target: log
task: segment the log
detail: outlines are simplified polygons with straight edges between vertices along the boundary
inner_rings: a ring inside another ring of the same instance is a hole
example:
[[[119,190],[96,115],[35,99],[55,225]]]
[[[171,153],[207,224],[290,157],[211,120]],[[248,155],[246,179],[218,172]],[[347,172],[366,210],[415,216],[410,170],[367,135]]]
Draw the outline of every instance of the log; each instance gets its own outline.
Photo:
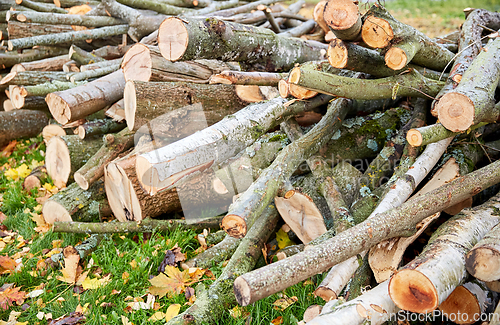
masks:
[[[97,137],[83,141],[78,135],[65,135],[63,136],[51,138],[47,145],[46,156],[46,163],[47,171],[57,187],[61,188],[70,182],[71,182],[73,174],[87,162],[99,149],[102,145],[102,139]]]
[[[73,44],[70,48],[69,51],[69,57],[70,59],[75,61],[81,65],[85,65],[90,63],[99,62],[103,62],[106,60],[105,59],[98,55],[94,53],[90,53]]]
[[[161,55],[158,47],[145,45],[139,43],[131,47],[124,56],[122,66],[126,80],[151,81],[185,81],[201,83],[207,83],[210,77],[214,74],[219,73],[225,70],[231,69],[231,65],[213,60],[199,60],[183,62],[171,62],[164,59]]]
[[[219,263],[224,261],[230,259],[238,247],[241,242],[241,239],[234,238],[228,235],[225,236],[223,240],[219,243],[205,250],[189,260],[181,264],[182,269],[187,269],[195,267],[207,268],[212,267],[213,263]]]
[[[406,138],[409,144],[413,146],[422,146],[437,142],[446,138],[453,137],[462,134],[458,132],[453,132],[447,129],[440,123],[437,123],[415,129],[410,129],[407,134]],[[479,123],[469,128],[472,130],[479,128],[486,125],[488,123]],[[499,107],[500,110],[500,104]]]
[[[222,71],[221,73],[212,75],[209,80],[209,84],[219,84],[247,85],[270,86],[277,86],[280,81],[287,78],[288,74],[283,73],[263,72],[255,72],[233,71]]]
[[[42,96],[29,96],[31,97],[26,97],[21,105],[20,105],[13,100],[15,99],[11,99],[12,107],[12,109],[19,109],[36,110],[41,111],[49,115],[50,117],[50,113],[46,101],[45,103],[45,98]]]
[[[112,104],[122,98],[125,85],[125,81],[123,77],[123,72],[119,70],[108,75],[83,85],[70,89],[48,94],[46,100],[53,117],[61,124],[66,124],[85,117],[102,109],[106,106]]]
[[[86,192],[82,189],[74,182],[65,189],[50,197],[44,204],[42,210],[45,220],[49,224],[53,224],[57,221],[62,221],[66,222],[73,221],[92,221],[99,218],[101,214],[101,206],[106,206],[107,204],[104,188],[103,180],[94,183]]]
[[[42,47],[44,46],[38,48],[24,51],[20,55],[17,51],[0,53],[0,68],[4,69],[23,62],[28,62],[42,59],[61,55],[66,54],[68,50],[64,48],[54,47]]]
[[[0,123],[0,148],[7,144],[11,140],[20,138],[37,136],[48,123],[48,119],[45,113],[37,111],[23,110],[15,110],[8,112],[0,112],[0,119],[3,123]]]
[[[15,65],[11,68],[11,72],[24,71],[58,71],[62,70],[62,66],[69,60],[67,55],[60,55],[62,56],[57,56],[50,58],[42,59],[29,62],[19,63]]]
[[[55,81],[67,81],[66,77],[67,75],[66,73],[59,71],[21,71],[17,72],[12,72],[4,76],[0,81],[0,87],[10,85],[37,85],[43,83]]]
[[[422,196],[410,199],[399,207],[372,217],[363,222],[308,250],[240,276],[235,281],[234,288],[238,303],[244,306],[282,290],[289,286],[304,280],[313,275],[321,272],[377,244],[382,240],[404,234],[408,229],[414,229],[415,224],[432,214],[461,201],[500,181],[500,162],[495,162],[485,167],[451,182]]]
[[[121,99],[120,100],[113,104],[110,108],[106,110],[105,115],[106,116],[113,119],[115,121],[120,123],[125,121],[124,101],[125,100]]]
[[[83,72],[91,70],[94,70],[111,66],[116,65],[120,66],[122,62],[122,58],[118,58],[116,59],[103,61],[91,63],[84,65],[80,66],[80,71]]]
[[[62,33],[71,32],[75,30],[69,25],[54,25],[31,23],[24,23],[12,20],[8,22],[7,29],[8,27],[8,39],[12,40],[51,34],[52,35]],[[62,42],[57,45],[63,47],[71,43],[66,42]]]
[[[322,0],[315,5],[313,12],[313,18],[321,29],[323,30],[325,34],[331,31],[330,30],[330,29],[326,22],[325,23],[323,12],[324,14],[324,9],[327,2],[326,0]]]
[[[79,31],[68,32],[49,35],[44,35],[8,40],[6,43],[9,51],[32,47],[36,45],[54,45],[67,42],[84,41],[88,39],[99,39],[127,33],[128,25],[118,25],[114,26],[104,27]],[[5,44],[3,40],[1,44]]]
[[[492,282],[500,279],[500,274],[499,269],[500,261],[499,257],[500,247],[498,243],[498,239],[500,236],[500,224],[489,231],[473,248],[467,255],[466,262],[467,271],[475,277],[483,281]]]
[[[173,125],[177,123],[177,128],[185,127],[191,123],[207,123],[211,125],[221,120],[224,116],[233,114],[248,104],[244,99],[239,97],[235,87],[231,85],[211,85],[183,82],[148,82],[128,80],[125,86],[124,95],[124,106],[127,125],[130,130],[137,130],[151,120],[158,118],[167,113],[170,121],[164,121]],[[191,105],[197,103],[201,105]]]
[[[69,79],[72,82],[74,82],[86,80],[90,79],[93,80],[96,78],[108,75],[120,69],[120,63],[116,63],[111,65],[96,69],[83,71],[74,73]]]
[[[104,175],[104,169],[108,163],[115,159],[119,155],[133,146],[134,142],[134,132],[130,132],[127,128],[114,135],[109,134],[104,137],[104,143],[94,155],[82,166],[74,173],[74,178],[76,182],[82,189],[87,190],[89,186]]]
[[[349,41],[357,40],[360,37],[362,24],[361,15],[359,12],[357,2],[350,0],[328,0],[324,8],[323,19],[330,28],[338,39]]]
[[[48,180],[48,175],[45,166],[40,166],[33,169],[33,170],[24,180],[22,185],[24,190],[28,191],[28,192],[32,190],[33,189],[37,189],[37,190],[42,186],[42,182],[47,184]]]
[[[266,29],[222,21],[215,18],[200,19],[190,18],[186,20],[172,17],[165,20],[160,26],[158,36],[158,45],[163,58],[172,61],[198,59],[222,59],[226,61],[243,61],[247,64],[261,64],[266,67],[266,71],[276,71],[289,69],[296,63],[323,59],[325,47],[319,43],[312,43],[298,39],[281,37]],[[255,44],[260,44],[256,48]]]
[[[500,196],[496,195],[483,205],[464,211],[447,221],[435,231],[421,254],[392,277],[389,283],[389,294],[396,305],[403,309],[419,313],[427,313],[436,309],[467,276],[465,265],[465,256],[468,252],[470,247],[477,243],[500,219],[494,211],[500,207]]]
[[[302,36],[304,36],[315,29],[317,25],[315,21],[313,19],[307,20],[309,21],[304,22],[298,26],[291,28],[290,28],[285,31],[280,33],[280,36],[287,37],[300,37],[301,39],[308,40],[307,38],[303,38]]]
[[[46,145],[49,141],[52,137],[59,136],[63,136],[71,134],[70,129],[65,129],[61,126],[58,124],[49,124],[44,127],[42,131],[42,136]]]
[[[16,4],[21,5],[25,7],[36,11],[47,12],[66,14],[67,12],[63,9],[58,7],[53,4],[42,4],[38,2],[30,0],[16,0]]]
[[[485,51],[479,53],[468,69],[464,72],[459,85],[452,91],[441,96],[435,106],[440,123],[449,130],[453,132],[462,132],[470,128],[471,126],[481,122],[496,122],[500,115],[500,113],[495,106],[495,101],[494,94],[500,79],[500,69],[497,62],[500,62],[500,39],[497,39],[486,46]]]
[[[14,106],[20,108],[24,105],[26,98],[33,96],[45,96],[53,92],[61,91],[73,88],[84,83],[75,83],[63,81],[53,80],[53,81],[41,83],[36,85],[28,86],[10,85],[9,90],[12,102]]]
[[[290,72],[289,83],[322,93],[331,95],[357,99],[373,99],[394,98],[398,96],[424,97],[435,96],[445,83],[423,77],[417,71],[412,71],[407,74],[377,79],[358,79],[341,76],[317,70],[317,64],[313,63],[307,63],[295,68]],[[363,89],[363,92],[359,92],[358,89]]]
[[[125,123],[119,123],[111,119],[100,119],[96,120],[89,121],[81,125],[75,130],[75,134],[77,134],[82,140],[90,137],[96,135],[101,135],[105,134],[118,132],[125,128]]]
[[[63,13],[49,13],[33,11],[24,11],[20,12],[10,10],[12,11],[8,11],[6,19],[7,21],[16,20],[20,22],[27,23],[53,24],[62,25],[67,25],[91,27],[102,27],[116,25],[122,25],[125,23],[121,20],[113,17],[101,16],[78,15]]]
[[[184,171],[188,169],[190,173],[211,165],[217,166],[222,162],[232,157],[255,141],[261,135],[268,130],[278,125],[282,118],[305,111],[326,103],[331,97],[318,97],[306,102],[297,102],[286,104],[286,100],[278,98],[261,103],[252,104],[206,129],[179,141],[174,145],[170,145],[139,156],[136,168],[142,188],[152,195],[163,189],[169,188],[180,181],[185,175]]]

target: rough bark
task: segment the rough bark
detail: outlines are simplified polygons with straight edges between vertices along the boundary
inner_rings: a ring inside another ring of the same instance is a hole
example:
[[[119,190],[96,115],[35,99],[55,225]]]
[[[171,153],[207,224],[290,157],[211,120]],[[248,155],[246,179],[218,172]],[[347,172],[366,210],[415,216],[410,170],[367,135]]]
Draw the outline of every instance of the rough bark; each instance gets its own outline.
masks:
[[[419,313],[427,313],[437,308],[466,277],[465,256],[474,245],[493,227],[499,222],[500,218],[495,211],[500,207],[500,196],[497,195],[481,206],[471,209],[462,212],[446,222],[435,231],[421,254],[392,277],[389,284],[389,291],[391,298],[400,308]]]
[[[3,123],[0,123],[0,147],[2,147],[11,140],[18,138],[29,137],[33,137],[39,134],[49,121],[45,113],[37,111],[23,110],[15,110],[8,112],[0,112],[0,119]]]
[[[122,58],[116,58],[118,59],[109,60],[98,62],[91,63],[84,65],[80,66],[80,71],[83,72],[91,70],[94,70],[111,66],[118,64],[120,66],[122,62]]]
[[[25,23],[57,24],[82,26],[89,27],[102,27],[114,25],[121,25],[125,23],[121,20],[117,18],[102,16],[73,15],[65,13],[49,13],[30,11],[24,11],[20,12],[11,10],[7,14],[7,21],[12,20],[16,20]]]
[[[278,86],[279,81],[287,78],[288,74],[283,73],[263,72],[255,72],[233,71],[222,71],[221,73],[212,75],[209,80],[209,84],[219,84],[247,85],[270,86]]]
[[[46,156],[46,160],[47,172],[54,182],[55,185],[60,188],[63,187],[72,180],[73,174],[87,162],[99,149],[102,145],[102,140],[99,138],[94,138],[86,140],[80,139],[78,135],[66,135],[59,137],[53,137],[47,145]]]
[[[104,27],[92,29],[88,29],[81,31],[68,32],[48,35],[43,35],[24,38],[15,39],[7,41],[8,50],[10,51],[18,49],[29,48],[38,45],[55,45],[67,42],[84,41],[88,39],[98,39],[126,33],[128,29],[128,25],[118,25],[114,26]]]
[[[125,123],[119,123],[111,119],[100,119],[96,120],[89,121],[79,126],[75,132],[82,140],[90,137],[96,135],[101,135],[105,134],[118,132],[125,128]]]
[[[12,72],[4,76],[0,81],[0,87],[10,85],[37,85],[43,83],[54,81],[67,81],[67,74],[63,72],[59,71],[20,71],[18,72]]]
[[[467,255],[466,262],[467,271],[475,277],[483,281],[493,282],[500,279],[500,274],[499,270],[500,260],[498,256],[500,255],[500,247],[498,238],[500,237],[500,225],[495,227],[484,236]]]
[[[52,93],[46,96],[46,101],[53,116],[59,123],[64,124],[83,118],[104,108],[105,106],[110,105],[122,98],[125,85],[125,81],[123,76],[123,72],[119,70],[108,75],[83,85],[63,91]]]
[[[238,96],[235,86],[229,85],[211,85],[183,82],[147,82],[128,80],[124,92],[125,116],[127,121],[127,125],[130,130],[136,130],[156,118],[165,119],[163,123],[168,123],[179,128],[184,128],[193,123],[198,124],[211,125],[219,121],[224,117],[235,113],[249,103]],[[200,105],[192,105],[198,103]]]
[[[212,165],[216,166],[235,155],[247,147],[268,130],[278,125],[284,117],[292,115],[311,109],[328,102],[330,97],[321,96],[306,102],[296,102],[286,104],[286,99],[278,98],[261,103],[252,104],[208,128],[207,128],[172,145],[157,149],[149,153],[141,155],[138,159],[136,168],[142,187],[153,195],[160,190],[171,187],[185,176],[186,169],[192,172]]]
[[[357,3],[356,3],[351,0],[339,0],[335,1],[329,0],[324,7],[323,16],[324,20],[338,39],[350,41],[358,39],[361,33],[362,22]]]
[[[221,59],[227,61],[243,61],[247,64],[261,64],[266,67],[267,71],[289,70],[295,63],[324,59],[324,46],[319,43],[313,43],[297,39],[281,37],[266,29],[222,21],[215,18],[199,19],[191,18],[187,20],[182,20],[178,18],[168,18],[160,25],[158,37],[159,48],[163,57],[172,61],[207,58],[214,59]]]
[[[51,47],[42,47],[44,46],[38,48],[24,51],[20,54],[16,51],[10,52],[0,53],[0,68],[4,69],[23,62],[28,62],[42,59],[62,55],[68,52],[67,48]]]
[[[219,243],[207,249],[184,263],[180,264],[183,269],[188,269],[193,267],[208,268],[212,267],[213,263],[219,263],[224,261],[230,258],[234,253],[238,247],[242,240],[226,235],[226,237]]]
[[[103,181],[102,180],[94,183],[86,192],[75,183],[71,184],[65,189],[50,197],[43,205],[42,212],[47,223],[52,224],[57,221],[91,221],[100,218],[100,206],[106,203],[106,198]]]
[[[483,189],[500,182],[500,160],[474,172],[451,182],[425,195],[410,199],[399,207],[377,215],[343,232],[319,245],[313,247],[304,252],[245,274],[236,279],[234,288],[239,305],[246,305],[280,291],[313,275],[321,272],[377,244],[382,240],[404,234],[409,230],[413,230],[416,224],[426,217],[447,207],[462,201],[466,198],[478,193]]]
[[[427,126],[409,130],[406,138],[409,144],[413,146],[422,146],[437,142],[450,137],[454,137],[461,134],[460,132],[453,132],[447,129],[440,123],[436,123]],[[484,126],[487,123],[479,123],[479,124],[472,126],[471,130]]]
[[[309,63],[294,68],[291,72],[288,80],[291,84],[295,84],[305,88],[329,95],[358,99],[373,99],[394,98],[398,96],[424,97],[435,96],[445,83],[423,77],[416,71],[412,71],[408,74],[400,75],[378,79],[358,79],[340,76],[339,75],[318,71],[315,63]],[[363,88],[363,92],[358,91]]]
[[[16,64],[11,68],[11,72],[22,71],[34,71],[32,70],[41,71],[58,71],[62,70],[62,66],[69,61],[68,55],[62,55],[54,57],[38,60]]]
[[[15,107],[22,107],[27,97],[36,96],[45,96],[53,92],[61,91],[76,87],[83,83],[75,83],[63,81],[54,80],[52,81],[46,82],[39,84],[30,86],[26,86],[10,85],[9,90],[12,102]]]
[[[441,96],[435,106],[439,120],[444,127],[453,132],[458,132],[468,130],[471,126],[481,122],[496,122],[500,115],[500,113],[495,106],[495,100],[494,96],[500,77],[500,40],[498,38],[486,46],[485,50],[478,54],[467,70],[464,73],[458,86],[452,91]]]

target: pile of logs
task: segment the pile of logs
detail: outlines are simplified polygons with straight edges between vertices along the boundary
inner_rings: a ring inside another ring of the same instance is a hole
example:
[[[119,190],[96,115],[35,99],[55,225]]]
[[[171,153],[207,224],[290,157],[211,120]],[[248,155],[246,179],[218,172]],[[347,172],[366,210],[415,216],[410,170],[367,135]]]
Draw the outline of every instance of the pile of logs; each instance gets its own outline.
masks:
[[[0,147],[13,138],[35,136],[41,132],[47,145],[45,167],[34,171],[30,178],[50,177],[61,191],[44,201],[43,216],[57,231],[93,233],[98,244],[104,232],[147,232],[182,227],[200,230],[222,228],[225,235],[182,267],[210,267],[212,263],[231,259],[222,274],[211,286],[198,292],[195,304],[167,324],[216,323],[230,304],[248,305],[320,273],[328,272],[314,293],[327,302],[325,306],[310,306],[303,318],[309,324],[380,324],[404,314],[400,312],[429,313],[439,309],[441,314],[460,324],[472,324],[494,310],[500,288],[500,227],[498,186],[500,182],[499,133],[500,104],[498,90],[500,75],[500,13],[468,8],[461,30],[434,40],[396,19],[378,3],[361,15],[356,0],[321,0],[314,9],[314,19],[307,19],[298,12],[305,2],[299,1],[286,8],[275,0],[260,0],[243,4],[236,0],[107,0],[97,1],[59,0],[50,1],[6,0],[0,4],[0,31],[3,38],[0,59],[3,110],[0,114]],[[413,254],[405,250],[422,234],[435,230],[418,256],[404,266],[403,261]],[[276,229],[300,244],[277,248]],[[119,222],[96,222],[112,214]],[[263,253],[268,264],[254,269]],[[149,218],[181,215],[182,219]],[[198,237],[205,246],[206,231]]]

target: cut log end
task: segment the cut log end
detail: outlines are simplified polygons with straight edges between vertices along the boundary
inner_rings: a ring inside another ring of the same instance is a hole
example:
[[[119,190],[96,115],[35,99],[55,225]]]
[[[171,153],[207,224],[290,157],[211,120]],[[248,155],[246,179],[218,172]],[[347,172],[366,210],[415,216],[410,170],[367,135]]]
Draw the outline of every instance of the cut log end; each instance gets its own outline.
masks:
[[[338,0],[334,1],[328,1],[324,8],[323,17],[325,21],[332,29],[337,30],[345,30],[350,28],[356,24],[359,18],[359,13],[357,5],[351,0]]]
[[[466,96],[460,93],[450,92],[441,97],[437,103],[436,108],[439,120],[444,127],[453,132],[462,132],[467,130],[473,125],[474,121],[475,110],[474,103]]]
[[[235,85],[235,91],[237,96],[244,101],[250,103],[259,102],[266,99],[261,92],[259,86],[253,85]]]
[[[386,20],[371,16],[365,19],[365,21],[362,27],[361,35],[364,42],[369,46],[373,48],[385,48],[394,37],[394,33],[390,25]]]
[[[323,15],[325,6],[327,2],[328,1],[324,0],[317,3],[313,11],[313,18],[320,27],[325,33],[329,32],[330,30],[324,19]]]
[[[304,313],[303,319],[305,323],[312,321],[315,317],[319,316],[321,312],[323,307],[320,305],[312,305],[308,307]]]
[[[75,182],[84,190],[88,190],[89,186],[89,185],[88,181],[79,173],[77,171],[74,175]]]
[[[406,139],[411,146],[419,146],[422,144],[423,140],[422,134],[417,130],[416,129],[412,129],[408,131]]]
[[[407,64],[407,57],[405,52],[401,49],[397,47],[391,47],[387,52],[385,56],[385,62],[387,66],[393,70],[399,70],[404,68]]]
[[[246,235],[247,229],[245,220],[241,217],[237,215],[231,214],[227,214],[223,219],[221,224],[221,228],[229,235],[232,237],[237,238],[242,238]]]
[[[153,167],[148,160],[143,157],[139,156],[136,160],[136,172],[139,182],[141,186],[148,194],[153,195],[158,192],[157,188],[159,177],[156,171]]]
[[[327,302],[332,300],[337,299],[337,295],[334,291],[329,288],[325,287],[319,287],[314,291],[314,295],[321,298]]]
[[[294,84],[298,83],[300,79],[301,72],[299,67],[296,67],[292,69],[289,75],[288,81],[291,85],[292,83]]]
[[[42,136],[44,140],[44,141],[47,145],[51,139],[56,136],[62,136],[66,135],[66,131],[60,126],[55,124],[51,124],[46,126],[45,126],[42,131]]]
[[[71,111],[69,105],[59,96],[55,93],[51,93],[46,96],[46,101],[48,105],[50,111],[55,120],[59,123],[64,125],[68,123],[71,119]]]
[[[251,292],[250,288],[248,284],[243,278],[239,277],[234,281],[234,283],[233,288],[236,299],[239,305],[244,306],[248,306],[251,302]]]
[[[0,81],[0,85],[6,84],[15,77],[16,77],[17,73],[18,72],[11,72],[9,73],[3,77]]]
[[[67,222],[71,222],[72,220],[71,216],[65,208],[61,204],[54,201],[48,200],[43,206],[42,211],[45,221],[49,224],[53,224],[57,221]]]
[[[71,171],[71,163],[70,152],[65,142],[59,137],[54,137],[47,143],[46,158],[46,164],[47,172],[54,182],[55,185],[60,188],[65,186],[69,178]]]
[[[187,29],[184,25],[185,23],[179,18],[172,17],[165,19],[159,28],[158,37],[158,45],[161,53],[164,58],[170,61],[177,61],[182,57],[186,50],[188,45],[189,37]]]
[[[438,298],[437,291],[432,282],[422,273],[416,270],[405,269],[395,274],[391,279],[389,285],[389,293],[391,298],[397,306],[402,309],[417,313],[427,313],[435,310],[438,306]]]
[[[214,74],[216,75],[212,75],[209,80],[209,84],[233,84],[229,77],[223,74]]]
[[[123,57],[122,66],[124,77],[126,81],[130,80],[149,81],[151,77],[152,73],[152,61],[149,48],[143,44],[137,43],[128,50]]]
[[[298,99],[309,99],[316,96],[318,92],[311,90],[305,88],[294,84],[289,84],[289,91],[292,96]]]
[[[329,45],[327,53],[328,60],[331,65],[336,68],[342,69],[342,68],[346,67],[348,60],[348,51],[346,46],[342,40],[338,39],[334,39]]]
[[[14,108],[19,109],[23,107],[25,102],[25,98],[22,94],[24,88],[21,86],[14,85],[9,87],[9,91],[10,99]]]
[[[128,130],[133,130],[135,125],[136,101],[136,93],[134,83],[132,80],[127,80],[124,91],[124,105],[125,119],[127,123]]]
[[[286,98],[290,95],[288,82],[285,80],[280,80],[278,84],[278,87],[279,93],[282,98]]]
[[[494,249],[487,247],[479,247],[470,251],[467,256],[466,261],[466,267],[468,272],[475,277],[480,280],[488,282],[493,281],[500,279],[500,253]]]
[[[439,307],[443,314],[451,319],[457,324],[472,324],[476,322],[474,319],[479,315],[481,315],[482,311],[475,296],[467,289],[463,286],[458,286]],[[455,316],[461,314],[460,318]]]

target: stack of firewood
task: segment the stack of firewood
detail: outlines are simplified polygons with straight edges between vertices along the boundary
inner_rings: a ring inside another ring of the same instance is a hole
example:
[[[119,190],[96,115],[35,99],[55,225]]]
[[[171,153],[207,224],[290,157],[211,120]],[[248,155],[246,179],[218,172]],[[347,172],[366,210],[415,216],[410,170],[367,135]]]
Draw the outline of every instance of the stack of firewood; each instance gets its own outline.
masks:
[[[303,320],[311,324],[361,324],[368,320],[377,325],[395,317],[399,310],[425,314],[438,309],[451,320],[458,312],[468,324],[494,307],[499,278],[499,195],[477,205],[472,196],[486,198],[485,190],[500,182],[500,162],[492,162],[497,155],[500,107],[496,93],[500,78],[500,14],[479,9],[466,11],[467,18],[459,31],[435,40],[399,21],[377,3],[362,15],[355,0],[323,0],[314,8],[314,21],[300,16],[301,0],[286,8],[272,0],[261,0],[244,4],[234,0],[108,0],[96,1],[54,0],[55,4],[30,0],[10,0],[0,3],[0,29],[3,39],[0,65],[4,71],[0,83],[8,98],[2,98],[5,112],[0,112],[0,146],[12,139],[42,133],[46,144],[46,172],[61,190],[44,202],[43,215],[56,231],[102,233],[169,229],[177,226],[198,229],[221,227],[228,235],[182,267],[209,267],[213,261],[231,260],[223,273],[208,289],[199,293],[195,304],[167,324],[216,322],[229,304],[248,305],[310,277],[330,270],[314,293],[328,302],[324,307],[311,306]],[[401,269],[405,249],[436,220],[442,222],[418,257]],[[302,244],[272,250],[276,227]],[[185,219],[160,220],[148,218],[181,211]],[[263,251],[272,263],[252,271]],[[122,223],[95,223],[111,213]],[[372,271],[378,285],[367,292],[364,288],[372,282]],[[39,169],[32,177],[43,177]]]

